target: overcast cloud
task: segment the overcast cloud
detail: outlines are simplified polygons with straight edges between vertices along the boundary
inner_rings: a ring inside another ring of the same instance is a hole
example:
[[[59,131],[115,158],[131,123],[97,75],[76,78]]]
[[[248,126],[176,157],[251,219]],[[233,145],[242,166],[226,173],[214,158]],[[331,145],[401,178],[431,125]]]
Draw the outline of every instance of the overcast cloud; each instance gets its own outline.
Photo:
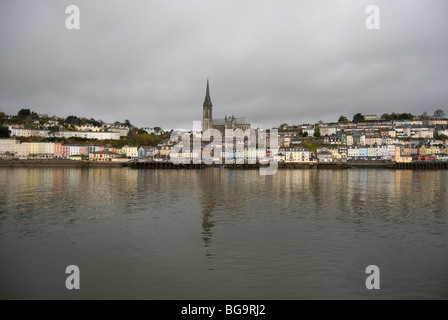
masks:
[[[276,126],[285,122],[292,124],[336,121],[341,114],[350,118],[357,112],[380,115],[386,112],[432,113],[441,107],[448,114],[448,2],[444,0],[345,1],[325,0],[276,0],[225,1],[221,0],[90,1],[72,0],[27,1],[1,0],[0,5],[0,111],[15,115],[20,108],[28,108],[39,113],[62,116],[74,115],[111,121],[128,119],[136,126],[160,126],[165,129],[190,128],[193,120],[201,120],[206,81],[209,77],[214,119],[225,115],[246,116],[251,123],[265,127]],[[75,3],[80,9],[80,30],[67,30],[65,7]],[[380,8],[380,30],[367,30],[365,9],[372,3]]]

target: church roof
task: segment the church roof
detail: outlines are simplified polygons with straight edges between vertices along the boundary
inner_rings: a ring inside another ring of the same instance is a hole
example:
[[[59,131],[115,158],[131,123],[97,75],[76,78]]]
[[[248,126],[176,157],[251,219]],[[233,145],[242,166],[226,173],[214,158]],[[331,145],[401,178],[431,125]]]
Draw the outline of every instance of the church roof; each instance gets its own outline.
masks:
[[[235,117],[233,119],[234,124],[238,125],[249,124],[244,116],[239,118]],[[226,119],[212,119],[212,125],[222,125],[224,126],[226,122]]]
[[[212,119],[212,125],[225,125],[225,119]]]

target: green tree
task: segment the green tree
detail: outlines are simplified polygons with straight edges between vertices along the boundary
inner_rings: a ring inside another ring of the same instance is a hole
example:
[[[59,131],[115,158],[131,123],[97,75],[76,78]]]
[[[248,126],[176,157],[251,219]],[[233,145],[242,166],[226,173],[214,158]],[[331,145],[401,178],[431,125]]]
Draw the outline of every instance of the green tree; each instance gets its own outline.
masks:
[[[434,117],[441,118],[445,118],[445,114],[443,110],[439,109],[434,112]]]
[[[364,121],[364,119],[365,119],[363,114],[359,113],[358,113],[354,115],[353,118],[353,122],[357,122]]]
[[[8,127],[0,127],[0,138],[9,138],[10,136],[10,129],[9,131]]]
[[[413,115],[410,113],[402,113],[398,115],[398,120],[409,120],[413,119]]]
[[[26,118],[27,116],[31,115],[31,113],[30,109],[20,109],[18,113],[18,116],[22,118]]]
[[[320,128],[318,127],[316,127],[314,131],[314,137],[319,137],[317,138],[321,137],[320,132]]]
[[[338,123],[346,123],[350,121],[343,115],[341,115],[338,120]]]
[[[77,125],[77,126],[81,125],[81,119],[76,116],[72,115],[68,116],[65,120],[65,124],[68,125]]]

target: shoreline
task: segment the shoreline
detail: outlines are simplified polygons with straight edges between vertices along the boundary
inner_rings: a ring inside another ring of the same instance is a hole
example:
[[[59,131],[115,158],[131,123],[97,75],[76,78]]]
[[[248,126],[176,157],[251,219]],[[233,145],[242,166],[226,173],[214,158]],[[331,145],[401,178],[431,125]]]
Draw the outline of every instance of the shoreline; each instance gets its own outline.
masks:
[[[229,164],[219,165],[215,164],[211,165],[185,164],[177,165],[167,162],[102,162],[60,159],[56,160],[52,159],[38,159],[16,160],[0,160],[0,168],[95,168],[122,168],[158,170],[193,170],[202,169],[210,167],[215,168],[223,168],[233,170],[249,170],[258,169],[261,167],[267,167],[270,165],[250,164]],[[419,170],[441,170],[448,169],[448,162],[429,162],[395,163],[396,162],[378,160],[374,161],[364,160],[366,161],[353,161],[333,163],[326,162],[316,163],[278,163],[278,170],[287,169],[333,169],[337,170],[344,169],[396,169]]]
[[[54,160],[42,159],[36,160],[0,160],[0,168],[97,168],[106,167],[113,168],[126,167],[128,163],[114,162],[95,162],[91,161],[69,160]]]

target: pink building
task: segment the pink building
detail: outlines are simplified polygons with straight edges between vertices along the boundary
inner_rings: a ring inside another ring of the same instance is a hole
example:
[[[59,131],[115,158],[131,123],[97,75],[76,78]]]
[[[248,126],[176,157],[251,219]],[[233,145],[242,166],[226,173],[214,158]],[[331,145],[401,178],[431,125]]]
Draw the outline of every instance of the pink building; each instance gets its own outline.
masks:
[[[62,145],[62,158],[69,158],[70,156],[70,145]]]

